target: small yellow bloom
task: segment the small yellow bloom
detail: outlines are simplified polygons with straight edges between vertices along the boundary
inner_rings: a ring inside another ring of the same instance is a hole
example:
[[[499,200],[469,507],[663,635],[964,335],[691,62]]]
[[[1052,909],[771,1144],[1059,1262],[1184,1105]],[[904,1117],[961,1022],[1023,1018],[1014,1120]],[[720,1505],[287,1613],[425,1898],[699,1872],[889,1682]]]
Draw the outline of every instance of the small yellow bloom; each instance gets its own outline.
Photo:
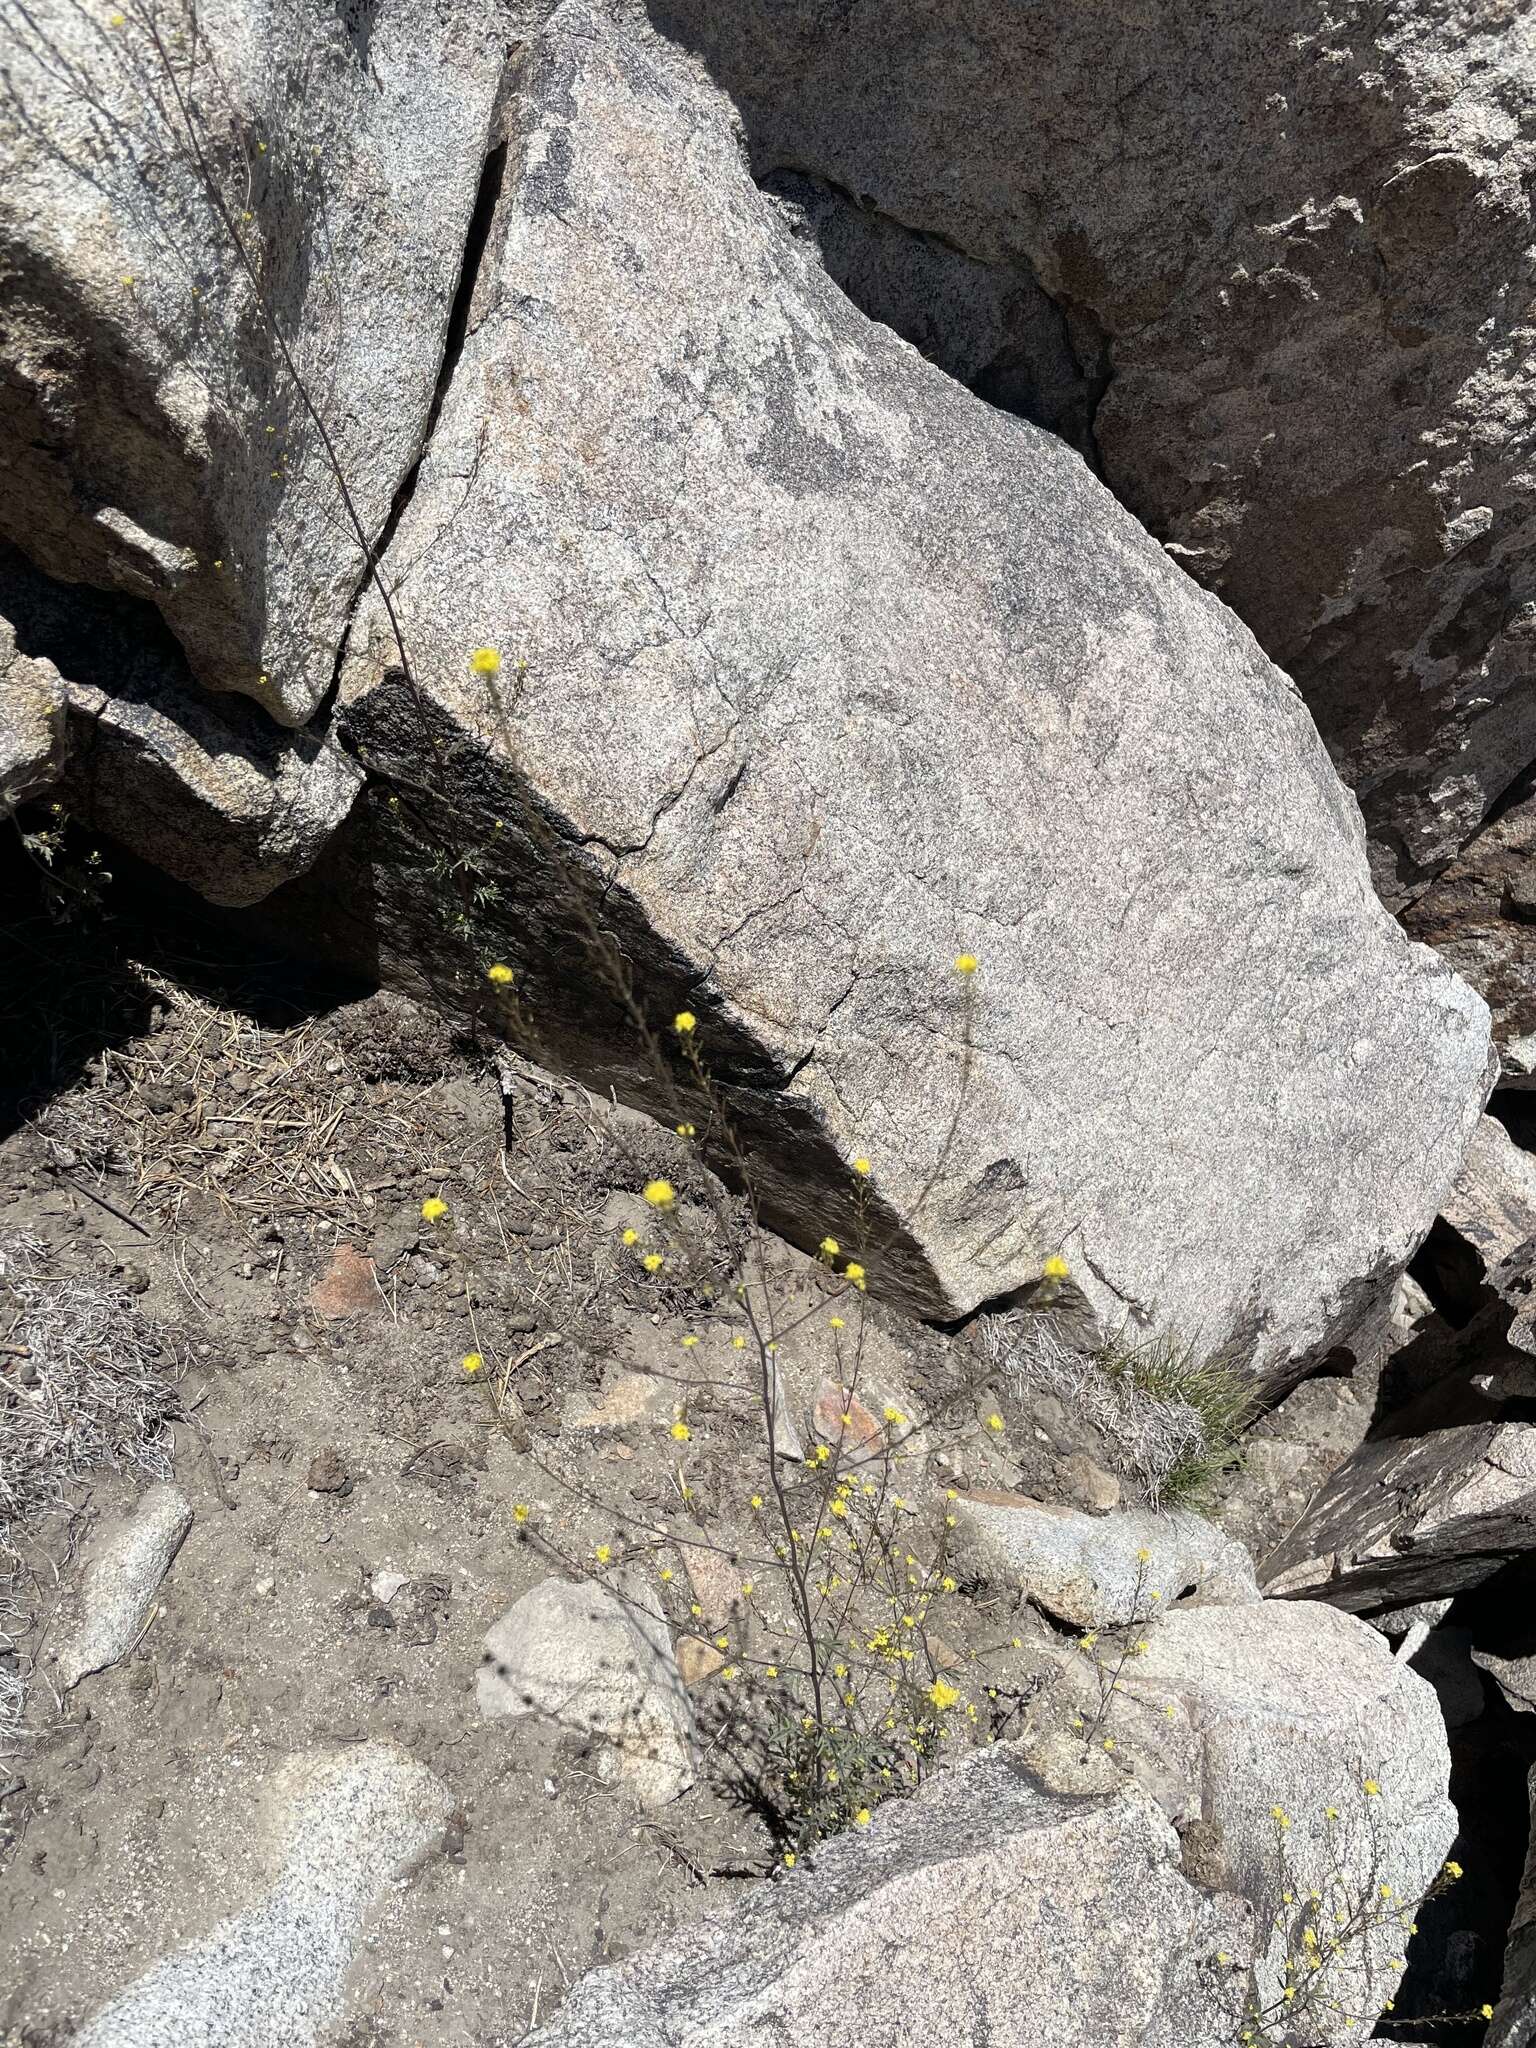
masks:
[[[514,1506],[514,1520],[520,1524],[525,1523],[529,1517],[530,1511],[526,1504],[519,1503]]]
[[[835,1330],[840,1330],[846,1327],[845,1319],[839,1316],[834,1316],[829,1319],[829,1326]]]
[[[1005,1426],[1001,1414],[993,1413],[986,1418],[986,1427],[995,1432],[1001,1432]]]
[[[689,1333],[684,1335],[681,1340],[681,1344],[683,1348],[694,1348],[700,1340],[696,1334]]]
[[[1444,1866],[1445,1875],[1453,1881],[1460,1879],[1464,1875],[1463,1866],[1455,1860],[1448,1860]],[[1368,1785],[1367,1790],[1374,1789]]]
[[[1270,1809],[1271,1817],[1281,1829],[1290,1828],[1291,1822],[1289,1817],[1281,1806],[1275,1805]]]
[[[795,1852],[789,1851],[784,1854],[783,1861],[784,1867],[789,1868],[795,1867],[797,1859]]]
[[[732,1342],[732,1347],[739,1350],[746,1348],[747,1339],[743,1334],[738,1334],[733,1337]]]
[[[1116,1746],[1115,1738],[1111,1736],[1107,1736],[1103,1738],[1103,1747],[1106,1752],[1112,1752]]]
[[[498,962],[489,966],[486,971],[487,978],[492,984],[503,987],[510,985],[514,979],[514,971],[504,963]]]
[[[115,28],[119,28],[125,25],[126,18],[124,14],[120,12],[114,12],[109,18],[109,26]]]
[[[605,1565],[610,1561],[611,1555],[610,1545],[601,1544],[596,1547],[595,1556],[599,1564]]]
[[[463,1371],[472,1375],[482,1369],[484,1362],[482,1354],[477,1351],[472,1351],[464,1355],[462,1362]]]
[[[829,1235],[821,1240],[819,1248],[820,1252],[830,1259],[837,1257],[840,1250],[839,1242]]]
[[[1068,1279],[1070,1272],[1068,1262],[1058,1254],[1048,1257],[1043,1264],[1042,1273],[1047,1280],[1058,1281]]]
[[[1363,1790],[1367,1797],[1379,1796],[1381,1787],[1375,1779],[1367,1778],[1363,1783]]]
[[[685,1442],[691,1439],[691,1431],[687,1423],[679,1419],[671,1426],[671,1437],[678,1442]]]
[[[501,657],[496,649],[489,647],[482,647],[473,651],[470,657],[470,665],[472,672],[479,675],[494,676],[498,674],[501,668]]]
[[[663,1255],[654,1252],[645,1255],[642,1261],[642,1265],[647,1272],[654,1273],[661,1269],[664,1263]]]
[[[737,1666],[727,1664],[723,1669],[721,1673],[722,1679],[727,1681],[735,1679],[738,1675]]]
[[[852,1162],[855,1173],[862,1177],[866,1177],[872,1172],[872,1162],[866,1156],[859,1156]]]
[[[756,1493],[751,1496],[750,1505],[754,1510],[761,1510],[763,1506],[763,1497]]]
[[[870,1810],[866,1807],[858,1810],[854,1816],[854,1825],[862,1829],[870,1825],[872,1817]]]
[[[643,1191],[643,1196],[646,1202],[657,1209],[669,1207],[676,1201],[676,1192],[671,1182],[662,1177],[648,1182]]]
[[[979,958],[971,952],[963,952],[955,957],[954,964],[955,971],[963,976],[973,975],[979,967]]]
[[[714,1639],[716,1648],[723,1650],[728,1648],[728,1637],[722,1634]]]
[[[659,1573],[659,1577],[663,1583],[670,1583],[675,1575],[672,1567],[662,1567]]]
[[[936,1710],[943,1712],[955,1706],[960,1700],[959,1690],[942,1679],[936,1679],[934,1683],[928,1690],[927,1695]]]
[[[690,1139],[696,1136],[696,1126],[690,1122],[683,1122],[675,1126],[677,1135],[686,1139]]]
[[[863,1287],[866,1278],[865,1269],[862,1264],[856,1261],[849,1261],[844,1270],[844,1277],[856,1287]]]
[[[421,1206],[421,1215],[425,1221],[434,1222],[440,1219],[448,1213],[448,1204],[436,1196],[426,1199]]]
[[[673,1022],[674,1029],[681,1035],[689,1035],[696,1029],[697,1019],[695,1014],[687,1010],[681,1010],[675,1016]]]
[[[1485,2002],[1479,2009],[1479,2016],[1486,2021],[1492,2019],[1494,2015],[1494,2009],[1492,2005]]]

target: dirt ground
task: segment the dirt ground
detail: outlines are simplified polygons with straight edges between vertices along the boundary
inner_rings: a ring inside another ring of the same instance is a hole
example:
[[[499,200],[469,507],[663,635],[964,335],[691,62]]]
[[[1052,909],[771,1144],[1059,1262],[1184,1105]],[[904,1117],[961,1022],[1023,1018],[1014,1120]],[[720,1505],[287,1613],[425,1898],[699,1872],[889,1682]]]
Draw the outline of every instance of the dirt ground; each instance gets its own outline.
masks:
[[[600,1545],[657,1580],[676,1631],[763,1655],[786,1618],[763,1593],[741,1597],[762,1539],[748,1502],[761,1423],[740,1391],[740,1309],[730,1292],[742,1216],[710,1186],[686,1140],[523,1065],[396,997],[318,987],[198,926],[139,915],[59,930],[37,914],[18,883],[1,963],[0,1239],[42,1285],[93,1287],[138,1326],[176,1392],[163,1455],[195,1518],[130,1654],[62,1696],[53,1681],[49,1628],[95,1529],[144,1485],[141,1471],[83,1473],[62,1510],[32,1530],[16,1596],[29,1619],[8,1662],[27,1704],[0,1771],[0,2043],[31,2048],[66,2040],[103,1998],[247,1899],[259,1882],[255,1818],[262,1782],[294,1752],[387,1737],[439,1774],[456,1806],[442,1843],[371,1920],[341,2011],[319,2036],[346,2048],[515,2043],[582,1972],[764,1879],[783,1855],[782,1821],[739,1767],[739,1695],[707,1668],[693,1684],[706,1755],[694,1790],[649,1812],[601,1781],[587,1739],[531,1720],[483,1720],[474,1689],[486,1631],[517,1598],[550,1574],[589,1569]],[[1053,1404],[1029,1414],[978,1380],[974,1339],[921,1330],[859,1300],[834,1328],[843,1290],[817,1262],[767,1246],[785,1324],[786,1423],[813,1435],[849,1380],[849,1325],[858,1320],[858,1397],[875,1408],[960,1389],[943,1430],[911,1451],[915,1471],[1059,1498],[1064,1461],[1099,1448]],[[968,1581],[942,1617],[941,1664],[1005,1643],[986,1671],[998,1726],[1028,1708],[1042,1623],[1002,1609]],[[647,1178],[672,1177],[693,1257],[645,1271]],[[0,1347],[0,1377],[24,1369]]]

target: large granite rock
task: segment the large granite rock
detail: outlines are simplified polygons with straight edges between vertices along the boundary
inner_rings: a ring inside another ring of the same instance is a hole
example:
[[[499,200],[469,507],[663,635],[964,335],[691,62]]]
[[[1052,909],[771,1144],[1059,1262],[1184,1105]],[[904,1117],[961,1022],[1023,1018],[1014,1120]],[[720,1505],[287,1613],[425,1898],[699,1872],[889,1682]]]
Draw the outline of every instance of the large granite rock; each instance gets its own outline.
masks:
[[[365,598],[347,648],[342,710],[355,747],[397,789],[308,899],[281,908],[341,953],[448,968],[443,928],[470,921],[477,945],[519,969],[519,1013],[567,1066],[633,1100],[660,1103],[624,1013],[582,940],[592,920],[611,930],[635,999],[661,1023],[685,1003],[745,1136],[765,1214],[801,1243],[870,1229],[870,1285],[942,1317],[1030,1281],[1061,1250],[1101,1310],[1164,1321],[1264,1374],[1349,1338],[1428,1224],[1482,1103],[1486,1046],[1483,1006],[1424,952],[1408,948],[1370,893],[1358,820],[1297,697],[1227,610],[1185,578],[1059,440],[979,402],[849,305],[749,178],[730,105],[677,50],[571,0],[522,56],[518,120],[466,334],[415,489],[384,559],[414,651],[419,698],[403,679],[379,605]],[[486,840],[472,905],[431,886],[432,852],[467,827]],[[505,657],[494,687],[469,664],[480,645]],[[983,962],[973,981],[950,971],[962,948]]]
[[[263,1788],[263,1849],[271,1877],[257,1895],[158,1961],[104,2004],[73,2038],[80,2048],[313,2048],[330,2030],[342,2000],[346,1975],[369,1915],[440,1833],[453,1805],[448,1789],[429,1769],[393,1742],[369,1742],[342,1751],[309,1751],[286,1759]],[[186,1901],[186,1917],[195,1921],[222,1903],[223,1879],[214,1871],[209,1896]]]
[[[1269,2010],[1296,1984],[1307,2042],[1343,2044],[1361,2037],[1356,2015],[1378,2015],[1398,1985],[1406,1933],[1380,1901],[1394,1898],[1409,1912],[1435,1878],[1456,1834],[1456,1815],[1448,1796],[1451,1760],[1436,1694],[1424,1678],[1394,1658],[1376,1630],[1331,1606],[1265,1600],[1247,1606],[1178,1608],[1149,1631],[1146,1651],[1124,1666],[1122,1698],[1111,1721],[1130,1766],[1155,1787],[1176,1823],[1199,1830],[1204,1881],[1247,1897],[1265,1929],[1256,1971],[1258,2004]],[[1359,1930],[1330,1954],[1340,1924]],[[1324,1959],[1314,1985],[1307,1964],[1313,1952]]]
[[[1486,2039],[1486,2048],[1529,2048],[1536,2035],[1536,1767],[1529,1780],[1529,1802],[1532,1819],[1529,1852],[1508,1937],[1501,1994]]]
[[[21,652],[11,623],[0,616],[0,817],[53,784],[62,770],[67,746],[67,696],[63,682],[52,662]]]
[[[165,616],[203,686],[253,696],[283,725],[305,724],[327,691],[364,566],[321,441],[272,338],[263,301],[326,423],[368,539],[378,537],[424,438],[501,84],[510,7],[441,8],[429,0],[386,0],[363,9],[315,8],[296,0],[180,0],[151,9],[83,10],[71,0],[2,0],[7,107],[0,199],[0,267],[7,306],[0,334],[0,530],[53,576],[151,600]],[[236,235],[260,284],[259,293],[235,249]]]
[[[1301,687],[1338,765],[1360,794],[1385,892],[1400,899],[1453,855],[1536,752],[1536,526],[1527,471],[1536,395],[1530,376],[1536,37],[1528,9],[1400,0],[1389,8],[1292,0],[1222,10],[1130,0],[1086,10],[1069,0],[1011,9],[986,0],[915,0],[895,17],[883,0],[651,0],[654,15],[701,50],[744,114],[755,172],[777,190],[786,169],[824,189],[838,220],[817,230],[848,289],[983,392],[1092,444],[1107,481],[1191,573],[1228,600]],[[902,299],[935,243],[959,253],[948,290]],[[963,267],[1000,273],[980,294]],[[1013,285],[1013,329],[993,338]],[[911,254],[891,257],[902,227]]]
[[[979,2042],[1009,2048],[1226,2048],[1240,2030],[1252,1943],[1252,1917],[1237,1899],[1200,1890],[1180,1873],[1178,1837],[1152,1801],[1134,1785],[1094,1798],[1045,1790],[1004,1747],[936,1778],[921,1798],[880,1808],[869,1828],[821,1848],[814,1861],[619,1965],[594,1971],[578,1982],[553,2024],[530,2037],[528,2048],[744,2048],[772,2040],[824,2048],[855,2038],[873,2048],[928,2041]]]
[[[1404,924],[1414,937],[1438,948],[1490,1003],[1506,1086],[1536,1089],[1536,858],[1536,797],[1528,794],[1502,811],[1470,841],[1431,886],[1404,911]]]

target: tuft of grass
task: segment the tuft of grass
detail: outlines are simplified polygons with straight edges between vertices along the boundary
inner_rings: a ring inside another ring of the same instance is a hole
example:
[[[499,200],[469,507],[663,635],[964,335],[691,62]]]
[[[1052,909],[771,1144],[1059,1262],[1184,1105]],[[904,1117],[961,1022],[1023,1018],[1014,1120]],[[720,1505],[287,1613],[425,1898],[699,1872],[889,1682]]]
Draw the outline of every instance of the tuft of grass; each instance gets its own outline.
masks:
[[[1202,1357],[1171,1332],[1132,1342],[1124,1329],[1094,1350],[1073,1346],[1056,1318],[1038,1314],[999,1318],[987,1325],[985,1341],[989,1356],[1022,1398],[1049,1392],[1099,1432],[1111,1461],[1134,1482],[1153,1509],[1210,1507],[1221,1475],[1240,1460],[1243,1430],[1255,1411],[1254,1389],[1228,1366]]]

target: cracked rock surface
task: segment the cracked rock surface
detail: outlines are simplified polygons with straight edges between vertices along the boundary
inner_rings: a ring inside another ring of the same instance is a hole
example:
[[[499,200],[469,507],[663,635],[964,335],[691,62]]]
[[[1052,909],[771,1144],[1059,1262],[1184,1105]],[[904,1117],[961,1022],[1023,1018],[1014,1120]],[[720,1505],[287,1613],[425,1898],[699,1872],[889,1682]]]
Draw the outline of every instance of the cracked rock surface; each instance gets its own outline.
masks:
[[[419,812],[414,848],[377,806],[364,890],[342,865],[316,882],[326,942],[416,973],[452,908],[424,900],[421,846],[467,816],[495,835],[484,945],[520,969],[520,1001],[577,1072],[638,1102],[658,1099],[580,947],[572,897],[602,908],[654,1016],[688,1005],[746,1137],[766,1214],[803,1243],[852,1224],[851,1155],[868,1154],[877,1287],[925,1313],[949,1317],[1038,1277],[1044,1257],[1063,1250],[1098,1308],[1179,1326],[1261,1373],[1348,1337],[1429,1222],[1483,1099],[1487,1024],[1481,1001],[1398,933],[1371,894],[1359,822],[1298,697],[1231,614],[1182,574],[1060,441],[979,402],[850,305],[751,179],[730,104],[675,47],[574,0],[527,46],[514,85],[520,110],[458,361],[384,573],[398,584],[424,706],[404,687],[378,607],[364,602],[343,670],[343,717],[366,764],[407,777]],[[493,689],[468,664],[482,644],[505,656]],[[963,948],[984,962],[968,985],[948,965]],[[451,790],[438,816],[419,791]]]

